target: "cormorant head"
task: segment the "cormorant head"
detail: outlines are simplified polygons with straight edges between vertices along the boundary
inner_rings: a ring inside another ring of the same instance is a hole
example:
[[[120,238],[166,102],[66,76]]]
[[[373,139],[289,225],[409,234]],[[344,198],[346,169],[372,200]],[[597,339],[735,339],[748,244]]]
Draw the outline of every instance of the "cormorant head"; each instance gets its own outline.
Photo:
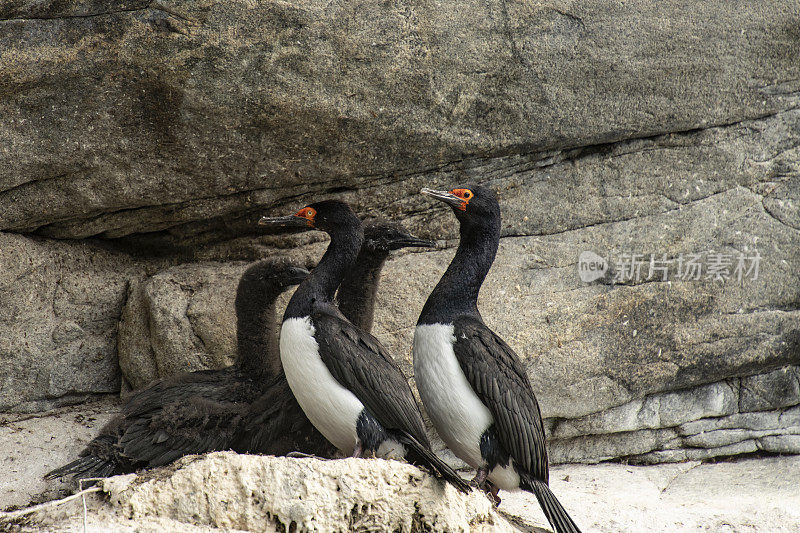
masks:
[[[262,217],[258,224],[283,229],[289,228],[310,230],[316,229],[328,232],[360,228],[361,222],[346,202],[335,200],[325,200],[307,205],[293,215],[278,217]]]
[[[296,285],[303,281],[309,274],[308,270],[294,265],[284,258],[262,260],[248,267],[240,279],[237,294],[237,299],[241,297],[261,297],[270,296],[275,297],[292,285]]]
[[[430,196],[450,206],[459,221],[463,223],[479,223],[483,221],[492,221],[499,218],[500,214],[499,206],[495,194],[491,189],[475,184],[469,184],[447,191],[442,191],[425,188],[421,189],[421,194]]]
[[[364,226],[364,235],[365,239],[363,244],[362,249],[370,253],[379,254],[387,254],[391,251],[397,250],[406,247],[418,247],[435,248],[436,244],[434,241],[418,238],[411,234],[399,223],[390,221],[383,219],[377,219],[367,222]]]

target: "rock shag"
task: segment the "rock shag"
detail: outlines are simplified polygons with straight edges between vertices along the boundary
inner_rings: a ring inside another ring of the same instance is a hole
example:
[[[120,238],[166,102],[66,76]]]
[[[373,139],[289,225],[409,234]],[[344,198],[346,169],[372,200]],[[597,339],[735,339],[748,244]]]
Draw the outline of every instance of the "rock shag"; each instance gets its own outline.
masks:
[[[390,355],[375,337],[353,325],[334,304],[335,291],[356,260],[364,238],[362,224],[346,203],[329,200],[311,204],[290,216],[260,219],[261,224],[282,228],[318,229],[330,234],[330,243],[320,262],[297,288],[285,311],[280,338],[280,354],[286,378],[300,406],[318,430],[343,453],[358,457],[366,454],[387,458],[400,458],[425,467],[462,490],[468,490],[468,485],[431,450],[419,409],[406,379]]]
[[[301,455],[314,455],[328,457],[335,455],[335,449],[313,426],[297,403],[284,376],[278,347],[270,345],[268,350],[261,352],[269,355],[269,360],[264,361],[263,367],[280,370],[279,377],[266,393],[250,407],[246,425],[239,441],[240,448],[246,451],[282,455],[287,446]],[[435,242],[415,237],[398,223],[382,219],[376,219],[364,224],[364,240],[354,265],[347,273],[337,292],[337,298],[342,314],[356,326],[367,332],[371,332],[375,303],[381,270],[391,252],[406,247],[435,247]],[[240,346],[240,351],[257,346],[258,329],[248,346]],[[280,415],[288,410],[292,416]],[[264,323],[270,323],[265,316]],[[271,314],[268,320],[274,320]],[[276,442],[285,444],[276,446]]]
[[[476,185],[449,191],[421,190],[426,194],[450,206],[460,224],[460,242],[454,258],[425,303],[415,330],[413,346],[413,360],[417,386],[423,403],[438,433],[454,453],[478,471],[474,483],[485,487],[497,500],[497,489],[530,491],[536,496],[548,520],[558,533],[576,533],[580,531],[548,486],[549,475],[545,436],[540,409],[524,368],[513,350],[495,333],[484,324],[477,306],[479,290],[495,258],[500,239],[501,217],[498,203],[492,190]]]

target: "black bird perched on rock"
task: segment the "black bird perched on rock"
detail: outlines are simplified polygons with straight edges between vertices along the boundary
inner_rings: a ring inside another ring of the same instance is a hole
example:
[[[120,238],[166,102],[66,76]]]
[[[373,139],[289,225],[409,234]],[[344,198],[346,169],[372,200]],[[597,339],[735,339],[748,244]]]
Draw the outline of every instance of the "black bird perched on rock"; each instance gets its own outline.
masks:
[[[279,370],[280,376],[263,396],[251,405],[245,418],[247,422],[237,442],[237,451],[278,455],[297,451],[301,455],[333,456],[335,448],[316,430],[297,403],[284,375],[278,348],[270,346],[265,367]],[[398,223],[382,219],[376,219],[364,224],[364,240],[354,265],[347,273],[337,292],[337,298],[342,314],[356,326],[367,332],[371,331],[377,291],[381,271],[390,252],[407,247],[435,247],[435,242],[414,237]],[[254,340],[248,344],[249,348],[240,344],[240,352],[257,346],[258,331],[263,327],[256,330]],[[271,316],[263,322],[271,326],[273,318]]]
[[[416,383],[423,403],[439,434],[454,453],[478,471],[474,482],[480,485],[491,482],[490,490],[495,497],[498,489],[511,490],[519,488],[531,492],[536,496],[550,523],[558,533],[575,533],[580,531],[548,486],[548,463],[543,424],[539,406],[525,371],[514,351],[496,334],[484,324],[477,307],[479,290],[494,260],[499,243],[501,222],[499,205],[492,191],[478,184],[447,191],[424,189],[420,192],[450,205],[460,224],[460,242],[454,258],[424,305],[415,330],[413,352]]]
[[[354,264],[349,270],[338,289],[337,297],[339,309],[346,318],[361,330],[369,333],[372,329],[375,303],[381,270],[391,252],[405,247],[416,247],[433,248],[437,245],[432,241],[418,238],[412,235],[399,223],[377,218],[364,224],[364,240]]]
[[[282,292],[306,278],[308,271],[291,265],[287,261],[265,260],[250,266],[240,279],[236,300],[238,356],[236,364],[224,369],[199,371],[167,377],[133,394],[125,403],[120,414],[109,422],[81,453],[80,458],[47,474],[48,478],[72,475],[79,477],[102,477],[167,464],[184,455],[231,449],[261,453],[276,453],[292,451],[299,440],[320,455],[326,451],[312,447],[314,441],[325,444],[324,440],[308,422],[288,389],[279,367],[275,366],[278,344],[275,323],[275,301]],[[248,418],[247,406],[266,393],[263,407],[249,416],[264,416],[261,425]],[[260,445],[264,449],[242,449]]]
[[[356,259],[364,239],[362,224],[346,203],[329,200],[311,204],[290,216],[260,219],[261,224],[283,228],[290,227],[322,230],[329,234],[331,240],[327,250],[318,264],[296,290],[285,311],[280,340],[281,359],[287,380],[298,402],[317,429],[343,453],[359,456],[369,452],[381,457],[402,458],[427,467],[462,490],[468,490],[468,485],[431,450],[419,409],[406,379],[394,361],[377,339],[355,326],[343,316],[333,302],[336,289]]]

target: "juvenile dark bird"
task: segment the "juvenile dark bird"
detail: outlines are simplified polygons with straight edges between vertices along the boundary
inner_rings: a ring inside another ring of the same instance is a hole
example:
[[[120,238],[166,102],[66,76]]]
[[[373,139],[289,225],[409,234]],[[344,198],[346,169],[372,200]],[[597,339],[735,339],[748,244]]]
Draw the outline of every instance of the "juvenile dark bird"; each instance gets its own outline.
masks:
[[[167,464],[184,455],[231,449],[256,453],[276,453],[292,451],[299,441],[312,449],[308,453],[325,454],[325,450],[311,446],[315,440],[325,445],[325,441],[308,422],[288,389],[279,367],[275,366],[278,344],[275,323],[275,301],[280,294],[306,277],[309,272],[282,261],[266,260],[247,268],[239,283],[236,300],[238,357],[236,364],[223,369],[199,371],[164,378],[147,388],[134,393],[125,403],[120,414],[109,422],[81,453],[80,458],[47,474],[48,478],[72,475],[79,477],[104,477]],[[267,393],[262,409],[248,411],[248,406]],[[265,417],[260,424],[253,422],[259,416]]]
[[[432,241],[418,238],[409,233],[400,223],[377,218],[364,224],[364,240],[354,264],[343,280],[338,290],[337,297],[339,309],[346,318],[361,330],[369,333],[372,329],[376,297],[381,271],[391,252],[402,248],[413,247],[433,248],[437,245]]]
[[[498,489],[509,490],[520,489],[532,492],[537,498],[548,520],[558,533],[575,533],[580,531],[548,486],[549,477],[545,435],[539,406],[524,368],[513,350],[495,333],[484,324],[477,306],[479,290],[495,258],[500,238],[501,217],[498,203],[492,191],[478,184],[448,191],[422,189],[422,193],[450,205],[460,225],[460,242],[453,260],[425,303],[415,330],[413,352],[416,383],[423,403],[440,436],[454,453],[478,471],[474,482],[480,486],[486,484],[495,497]]]
[[[466,483],[445,463],[432,452],[419,409],[406,379],[393,360],[377,339],[352,324],[333,303],[336,290],[356,259],[364,239],[362,223],[345,203],[329,200],[311,204],[291,216],[261,219],[261,224],[284,228],[290,227],[322,230],[329,234],[331,240],[327,250],[318,264],[296,290],[285,311],[280,339],[280,354],[286,378],[300,406],[317,429],[343,453],[358,456],[368,453],[383,457],[401,458],[423,465],[463,490],[468,490]]]

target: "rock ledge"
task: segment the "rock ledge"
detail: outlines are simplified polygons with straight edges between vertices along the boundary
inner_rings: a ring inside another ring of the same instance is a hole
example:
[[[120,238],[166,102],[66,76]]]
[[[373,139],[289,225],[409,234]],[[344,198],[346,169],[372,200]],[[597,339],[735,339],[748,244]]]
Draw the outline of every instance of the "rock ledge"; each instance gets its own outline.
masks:
[[[179,529],[196,530],[295,531],[514,531],[481,492],[463,494],[415,467],[401,462],[372,459],[323,460],[241,455],[231,452],[220,452],[201,456],[185,457],[171,466],[144,473],[113,477],[102,482],[102,490],[108,498],[95,503],[88,516],[89,525],[108,522],[144,524],[181,525]],[[48,524],[58,530],[65,530],[61,524]],[[80,519],[76,517],[69,522],[79,523]]]

